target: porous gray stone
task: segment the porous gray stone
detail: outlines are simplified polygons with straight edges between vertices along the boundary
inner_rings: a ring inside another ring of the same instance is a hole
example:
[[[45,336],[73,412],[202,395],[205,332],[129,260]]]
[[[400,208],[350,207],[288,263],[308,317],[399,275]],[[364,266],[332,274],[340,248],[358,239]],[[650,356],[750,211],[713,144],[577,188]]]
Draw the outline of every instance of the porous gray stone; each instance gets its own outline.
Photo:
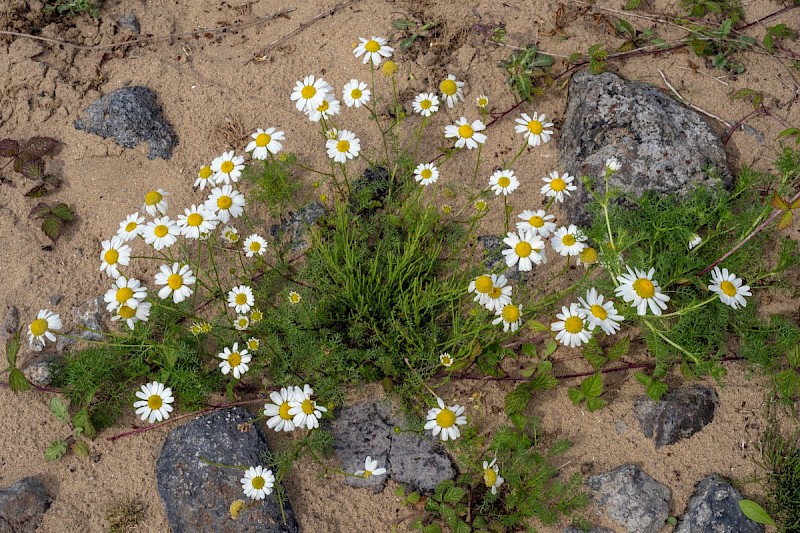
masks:
[[[98,135],[104,138],[113,137],[117,144],[126,148],[133,148],[143,141],[147,141],[149,146],[148,159],[158,158],[170,159],[173,149],[179,142],[171,124],[167,122],[157,101],[156,95],[151,89],[141,86],[129,86],[115,90],[89,105],[75,122],[75,128]]]
[[[69,331],[68,336],[58,336],[56,343],[56,351],[59,355],[68,347],[75,343],[77,339],[83,339],[91,341],[101,341],[105,339],[103,333],[106,329],[103,320],[103,312],[105,308],[105,304],[102,297],[97,297],[89,300],[85,305],[73,308],[72,313],[73,323],[80,327],[73,328]]]
[[[132,11],[118,18],[117,21],[118,26],[131,32],[135,34],[140,34],[140,24],[136,16]]]
[[[701,481],[697,486],[678,527],[675,529],[675,533],[763,533],[763,526],[752,521],[743,514],[738,503],[742,498],[740,493],[716,474],[712,474]]]
[[[324,206],[317,202],[312,202],[303,206],[294,212],[290,212],[286,218],[279,224],[275,224],[270,227],[270,235],[275,239],[285,239],[288,243],[291,251],[294,252],[302,250],[308,247],[309,243],[307,237],[309,227],[326,214],[326,210]]]
[[[594,491],[598,505],[605,508],[608,517],[620,524],[630,533],[656,533],[661,529],[669,515],[669,501],[672,493],[669,488],[657,482],[636,465],[628,463],[609,472],[591,477],[587,480],[589,487]]]
[[[23,373],[29,382],[38,387],[48,387],[53,383],[54,375],[54,366],[52,360],[43,360],[30,363],[23,369]]]
[[[635,415],[645,436],[653,439],[657,447],[673,444],[678,441],[692,436],[713,420],[716,408],[719,402],[718,395],[714,389],[703,385],[694,385],[669,391],[657,402],[646,396],[639,397],[634,403],[634,409]]]
[[[0,326],[0,338],[4,341],[8,339],[11,336],[19,329],[20,317],[18,309],[12,305],[9,308]],[[22,338],[22,332],[21,334],[21,340]]]
[[[210,465],[202,460],[230,465],[265,466],[264,457],[269,451],[264,435],[251,412],[241,408],[232,408],[205,415],[171,431],[166,440],[156,465],[157,484],[172,533],[231,533],[245,531],[273,533],[296,533],[298,528],[292,509],[288,501],[283,502],[284,522],[279,504],[274,493],[244,509],[236,521],[231,520],[229,506],[236,499],[246,500],[240,481],[244,474],[243,470]]]
[[[49,508],[51,501],[42,483],[36,477],[26,477],[6,488],[0,490],[0,533],[31,533],[35,532],[42,519],[43,515]]]
[[[564,203],[569,222],[585,226],[591,223],[590,214],[585,208],[591,197],[580,181],[580,176],[589,176],[597,184],[602,182],[606,160],[613,155],[623,167],[609,179],[610,186],[621,189],[625,194],[637,198],[645,191],[684,194],[696,186],[718,187],[731,185],[724,147],[720,139],[699,114],[683,106],[660,90],[643,82],[625,80],[610,72],[594,75],[588,69],[574,75],[570,83],[568,105],[558,141],[561,167],[576,178],[577,189]],[[713,179],[705,170],[709,166],[720,172],[721,180]]]
[[[584,531],[576,527],[572,526],[568,526],[562,533],[615,533],[614,531],[608,528],[601,527],[597,528],[593,528],[587,531]]]
[[[423,494],[429,494],[433,492],[438,484],[446,480],[455,479],[457,472],[450,457],[442,448],[440,444],[431,440],[427,433],[422,436],[412,432],[392,433],[392,442],[389,460],[392,479],[403,485],[408,489]]]

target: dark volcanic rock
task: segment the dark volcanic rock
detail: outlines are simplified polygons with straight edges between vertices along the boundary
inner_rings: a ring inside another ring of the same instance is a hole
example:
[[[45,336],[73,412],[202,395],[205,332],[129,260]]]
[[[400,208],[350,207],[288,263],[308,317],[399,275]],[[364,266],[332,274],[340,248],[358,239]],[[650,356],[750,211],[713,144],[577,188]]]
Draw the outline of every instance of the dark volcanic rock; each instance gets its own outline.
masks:
[[[178,143],[177,137],[171,124],[166,121],[156,100],[156,95],[151,89],[141,86],[130,86],[115,90],[89,105],[75,122],[75,128],[98,135],[104,138],[113,137],[116,143],[127,148],[133,148],[143,141],[147,141],[149,145],[148,159],[159,157],[169,160],[173,149]]]
[[[274,493],[244,509],[236,521],[231,520],[229,506],[235,499],[250,500],[244,495],[240,481],[245,471],[237,469],[213,466],[201,460],[225,464],[270,467],[264,464],[264,456],[269,450],[260,427],[252,423],[254,416],[243,408],[233,408],[206,415],[171,431],[166,440],[156,466],[158,490],[165,507],[172,533],[231,533],[244,531],[274,533],[298,532],[298,527],[288,501],[283,502],[286,524],[282,518],[281,510]]]
[[[290,212],[287,217],[278,224],[272,225],[269,230],[272,237],[276,239],[286,239],[289,245],[291,251],[299,251],[309,246],[307,238],[309,227],[326,214],[326,210],[324,206],[317,202],[312,202],[301,207],[295,212]]]
[[[37,528],[44,514],[50,506],[51,500],[41,482],[36,477],[28,477],[20,480],[9,487],[0,490],[0,533],[33,533]]]
[[[602,181],[606,160],[614,155],[622,165],[621,170],[612,176],[609,184],[636,198],[649,189],[658,193],[685,193],[695,186],[721,187],[729,185],[731,181],[724,148],[721,141],[711,128],[696,112],[684,107],[658,89],[646,83],[625,80],[609,72],[595,75],[585,70],[573,76],[570,85],[568,106],[558,141],[561,167],[575,177],[578,188],[564,204],[571,223],[587,226],[591,218],[584,208],[591,196],[580,182],[580,176],[587,175],[597,183]],[[707,167],[715,167],[723,177],[716,181],[703,170]]]
[[[685,388],[669,391],[657,402],[646,396],[642,396],[635,401],[634,406],[635,415],[645,436],[654,440],[657,447],[673,444],[678,441],[692,436],[713,420],[716,408],[719,402],[718,396],[715,390],[706,386],[694,385]]]
[[[631,464],[621,466],[607,473],[590,477],[587,482],[596,495],[598,505],[604,507],[609,517],[623,526],[630,533],[656,533],[661,529],[669,515],[669,501],[672,493],[669,488],[657,482],[636,465]]]
[[[763,533],[764,527],[752,521],[742,513],[738,503],[742,498],[741,494],[729,484],[715,474],[702,480],[697,486],[694,494],[680,523],[674,533]]]
[[[421,436],[415,433],[405,431],[398,433],[392,433],[392,442],[389,460],[392,479],[409,489],[424,494],[432,493],[437,485],[443,481],[455,479],[457,472],[451,459],[438,442],[434,442],[427,433]]]

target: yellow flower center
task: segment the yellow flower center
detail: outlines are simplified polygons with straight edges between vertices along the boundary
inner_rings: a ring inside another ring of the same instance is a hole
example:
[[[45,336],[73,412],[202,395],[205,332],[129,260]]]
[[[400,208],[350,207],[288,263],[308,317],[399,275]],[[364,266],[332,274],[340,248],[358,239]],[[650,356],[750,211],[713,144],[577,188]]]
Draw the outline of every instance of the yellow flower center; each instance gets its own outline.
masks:
[[[300,295],[296,293],[293,293],[289,295],[290,302],[295,304],[299,302],[300,300]]]
[[[398,70],[398,64],[392,61],[388,61],[383,64],[382,69],[383,74],[388,77],[393,76]]]
[[[737,291],[735,286],[731,281],[725,280],[720,283],[720,288],[727,296],[732,297],[736,295]]]
[[[379,51],[380,49],[380,44],[375,40],[371,39],[365,43],[364,47],[367,52],[371,53],[375,53]]]
[[[484,470],[484,480],[486,487],[490,487],[494,486],[497,480],[497,474],[493,468],[488,468]]]
[[[444,94],[448,96],[452,96],[456,94],[458,89],[457,85],[455,81],[450,79],[445,79],[447,80],[442,81],[440,85],[440,89]]]
[[[131,222],[130,222],[125,226],[125,230],[128,232],[132,232],[134,230],[138,227],[138,223],[134,221]]]
[[[199,177],[203,179],[207,179],[211,177],[213,171],[209,165],[202,166],[199,172]]]
[[[132,319],[135,315],[135,309],[125,305],[122,305],[118,311],[119,316],[124,319]]]
[[[235,302],[240,305],[246,304],[247,300],[247,295],[244,293],[238,293],[235,298]]]
[[[255,142],[257,147],[264,147],[268,145],[271,141],[271,136],[265,133],[261,133],[256,136]]]
[[[356,88],[353,88],[351,92],[351,97],[353,100],[357,100],[361,98],[363,94],[363,93],[360,89]]]
[[[497,183],[500,187],[504,188],[508,187],[511,183],[511,179],[505,176],[503,176],[499,178]]]
[[[341,153],[346,153],[350,150],[350,145],[349,141],[345,140],[339,140],[336,146],[337,151]]]
[[[470,124],[463,124],[458,129],[458,133],[460,137],[468,139],[474,135],[474,131]]]
[[[234,165],[233,162],[229,161],[225,161],[221,164],[220,168],[223,173],[229,174],[234,169]]]
[[[647,299],[652,298],[655,294],[655,288],[653,283],[649,280],[645,278],[640,278],[633,282],[633,288],[639,297]]]
[[[154,205],[158,203],[162,200],[162,194],[157,191],[153,190],[148,192],[145,196],[145,201],[146,205],[150,206]]]
[[[251,319],[254,323],[259,322],[263,319],[263,314],[262,312],[258,310],[254,310],[251,314]],[[257,344],[257,339],[256,342]]]
[[[531,254],[532,250],[532,246],[528,243],[524,241],[518,243],[515,247],[515,252],[519,257],[523,258],[527,257]]]
[[[559,178],[553,178],[550,183],[550,187],[552,190],[557,192],[565,190],[566,186],[567,186],[565,181],[563,179]]]
[[[109,249],[104,255],[104,261],[110,265],[117,263],[119,256],[119,252],[114,249]]]
[[[436,416],[436,421],[438,426],[442,428],[449,428],[453,426],[456,422],[456,416],[454,412],[448,408],[443,408]]]
[[[236,367],[240,365],[241,363],[241,357],[240,353],[236,352],[234,352],[229,355],[228,360],[228,364],[232,367]]]
[[[586,264],[595,264],[598,260],[598,254],[596,250],[591,247],[586,247],[579,255],[579,257],[582,262]]]
[[[261,247],[261,244],[257,241],[253,241],[250,245],[250,250],[254,252],[256,252],[260,251]]]
[[[426,110],[431,108],[432,106],[432,101],[428,99],[424,99],[419,104],[421,108]]]
[[[258,490],[262,489],[265,485],[265,479],[261,476],[257,476],[252,479],[252,487],[257,490]]]
[[[571,246],[575,244],[576,243],[576,239],[574,235],[570,234],[567,234],[562,237],[562,243],[566,246]]]
[[[30,329],[32,334],[37,337],[43,335],[48,329],[48,324],[47,319],[41,318],[34,320],[31,324]]]
[[[489,292],[489,296],[494,299],[497,299],[502,293],[502,289],[499,287],[493,287],[491,291]]]
[[[246,328],[249,324],[247,317],[242,317],[237,320],[237,325],[242,329]]]
[[[477,102],[478,106],[482,108],[487,106],[489,102],[488,103],[488,98],[482,97],[480,97]]]
[[[162,238],[168,234],[168,228],[167,226],[162,224],[163,225],[157,225],[154,229],[154,235],[159,238]]]
[[[513,323],[517,321],[520,317],[520,313],[519,309],[516,305],[510,304],[504,307],[502,311],[502,316],[503,320],[507,323]]]
[[[127,301],[134,296],[134,291],[128,287],[124,287],[119,289],[116,293],[116,299],[119,303],[123,303]]]
[[[538,228],[540,228],[544,226],[544,219],[541,217],[537,216],[533,215],[535,216],[530,217],[528,221],[531,226]]]
[[[161,397],[156,394],[150,395],[147,401],[148,407],[152,410],[157,410],[161,408],[163,401]]]
[[[566,331],[572,334],[576,334],[580,332],[583,328],[583,320],[579,317],[575,316],[571,316],[565,320],[564,326]]]
[[[452,364],[452,361],[450,357],[448,356],[444,356],[441,358],[441,362],[444,366],[448,366]]]
[[[528,131],[532,134],[536,135],[541,134],[543,130],[543,126],[541,122],[536,120],[530,120],[527,125]]]
[[[306,85],[301,91],[301,95],[303,99],[309,99],[316,95],[316,88],[312,85]]]
[[[363,474],[364,479],[365,478],[369,478],[372,474],[372,471],[368,470],[365,470]]]
[[[327,100],[323,100],[322,104],[319,107],[318,105],[317,111],[321,112],[325,112],[327,111],[329,107],[329,103]]]
[[[424,179],[430,179],[432,176],[432,172],[430,169],[426,168],[421,171],[420,176]]]
[[[309,399],[307,399],[302,402],[301,406],[302,410],[306,415],[310,415],[313,414],[316,406],[314,401]]]
[[[590,308],[591,313],[597,318],[601,320],[605,320],[609,315],[603,306],[597,304],[593,304]]]
[[[293,418],[289,413],[290,408],[291,408],[288,401],[282,403],[279,407],[278,415],[284,420],[292,420]]]
[[[475,283],[476,291],[483,294],[487,294],[492,290],[493,286],[492,280],[489,276],[483,275],[476,278]]]
[[[254,351],[258,350],[259,346],[259,344],[258,340],[249,340],[247,344],[248,348],[250,351]]]
[[[169,276],[167,280],[167,284],[171,289],[176,290],[183,286],[183,279],[180,274],[174,273]]]
[[[225,210],[229,209],[232,205],[232,199],[230,196],[222,195],[224,196],[220,196],[217,200],[217,206],[221,209]]]
[[[201,215],[197,213],[191,213],[187,218],[187,224],[190,226],[196,227],[201,225],[204,219],[203,219],[202,215]]]

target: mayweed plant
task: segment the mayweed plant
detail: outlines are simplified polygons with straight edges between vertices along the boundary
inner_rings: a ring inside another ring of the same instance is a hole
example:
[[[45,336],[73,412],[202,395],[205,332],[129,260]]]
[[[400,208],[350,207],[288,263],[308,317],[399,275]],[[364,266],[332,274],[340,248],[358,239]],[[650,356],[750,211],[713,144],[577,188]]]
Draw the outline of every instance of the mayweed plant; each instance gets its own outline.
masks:
[[[262,418],[272,431],[302,433],[289,449],[269,458],[269,466],[250,465],[240,479],[245,496],[257,501],[279,493],[286,471],[303,451],[330,452],[332,438],[320,424],[342,402],[345,385],[379,381],[398,394],[418,417],[417,429],[457,450],[462,476],[437,488],[417,524],[424,529],[439,521],[455,530],[512,528],[533,517],[547,524],[585,504],[578,476],[562,482],[551,458],[569,447],[565,440],[540,453],[540,431],[526,409],[534,393],[557,386],[558,350],[578,348],[594,370],[568,396],[591,411],[605,406],[602,369],[624,369],[632,337],[643,336],[653,364],[636,376],[655,399],[665,392],[664,375],[675,365],[689,375],[720,375],[731,335],[740,337],[742,357],[768,365],[799,337],[797,328],[777,318],[767,322],[755,313],[754,291],[767,283],[780,284],[781,273],[798,262],[796,247],[784,239],[770,268],[759,251],[766,244],[765,221],[771,209],[759,206],[757,186],[770,178],[745,169],[733,191],[695,191],[682,200],[645,193],[632,211],[622,207],[608,181],[626,165],[621,156],[608,158],[602,176],[577,178],[557,167],[536,183],[515,166],[524,154],[534,153],[558,134],[542,112],[530,110],[504,126],[517,135],[519,148],[511,159],[490,171],[480,155],[491,139],[487,96],[478,95],[474,109],[465,98],[466,83],[452,74],[407,102],[398,100],[398,66],[386,38],[360,38],[352,53],[365,64],[365,79],[346,79],[341,91],[315,74],[304,75],[287,93],[286,104],[320,128],[317,140],[297,142],[274,124],[261,124],[240,155],[232,149],[202,165],[192,179],[198,198],[189,206],[175,206],[168,192],[155,185],[101,246],[98,270],[107,277],[106,310],[120,331],[101,332],[106,340],[66,356],[58,383],[77,414],[73,421],[88,437],[127,411],[149,425],[205,405],[208,394],[223,388],[232,402],[264,386]],[[507,395],[504,408],[512,426],[498,429],[488,445],[470,422],[469,407],[444,397],[446,380],[474,379],[474,373],[521,382]],[[299,253],[294,234],[265,232],[250,208],[263,203],[276,216],[298,208],[302,177],[311,174],[325,215],[307,230],[308,241]],[[502,196],[504,232],[499,261],[490,262],[475,245],[477,227]],[[583,228],[555,215],[555,206],[568,202],[581,183],[592,193],[595,223]],[[27,327],[30,344],[41,346],[65,334],[59,313],[43,308]],[[326,169],[313,168],[286,146],[315,146],[329,161]],[[792,151],[783,155],[778,193],[784,194],[800,164]],[[520,376],[509,376],[500,364],[518,348],[531,364]],[[369,114],[380,136],[348,129],[347,114]],[[27,383],[14,365],[17,350],[9,351],[12,387],[20,391]],[[361,471],[341,474],[368,477],[386,473],[368,456]],[[447,164],[455,158],[467,159],[473,174],[462,179]],[[444,151],[432,153],[426,134],[437,137]],[[144,280],[142,262],[154,264],[156,276]],[[230,506],[232,515],[247,511],[239,499]],[[441,187],[459,192],[438,203]]]

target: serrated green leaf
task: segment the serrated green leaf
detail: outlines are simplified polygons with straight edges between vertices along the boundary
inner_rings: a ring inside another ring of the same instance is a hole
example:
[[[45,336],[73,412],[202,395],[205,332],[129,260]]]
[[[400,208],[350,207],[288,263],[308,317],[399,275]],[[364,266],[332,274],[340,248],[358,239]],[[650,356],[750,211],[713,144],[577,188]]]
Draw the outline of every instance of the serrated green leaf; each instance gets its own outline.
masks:
[[[423,528],[423,533],[442,533],[441,527],[437,523],[433,523]]]
[[[60,219],[66,222],[74,220],[75,216],[71,209],[65,203],[60,203],[52,208],[51,212]]]
[[[19,337],[20,333],[20,330],[17,330],[14,334],[9,336],[6,342],[6,346],[7,360],[9,364],[9,367],[14,368],[16,364],[17,355],[20,348],[21,344]]]
[[[472,530],[469,525],[462,521],[458,521],[455,525],[453,529],[453,533],[470,533]]]
[[[44,195],[48,192],[47,186],[45,184],[41,184],[34,187],[25,193],[25,197],[38,198]]]
[[[649,397],[655,401],[659,401],[663,395],[668,390],[668,386],[666,383],[656,380],[652,380],[650,384],[646,388],[646,393]]]
[[[534,332],[545,333],[550,331],[549,327],[541,322],[534,320],[530,320],[526,322],[526,324],[528,329]]]
[[[550,456],[554,456],[559,455],[567,451],[571,448],[572,444],[568,439],[564,438],[556,441],[548,450],[547,454]]]
[[[44,202],[40,202],[35,206],[32,209],[29,216],[32,218],[44,218],[50,214],[50,206]]]
[[[634,375],[635,379],[641,384],[646,387],[649,386],[653,379],[652,377],[642,372],[636,372]]]
[[[391,24],[394,29],[401,30],[408,30],[416,27],[418,25],[414,21],[406,19],[394,19]]]
[[[586,401],[586,407],[589,412],[593,412],[601,409],[607,404],[606,400],[596,397],[589,397]]]
[[[775,526],[775,522],[766,511],[765,509],[752,500],[742,499],[738,503],[743,514],[755,522],[766,525]]]
[[[505,411],[509,416],[523,412],[532,398],[532,390],[529,383],[522,383],[506,395],[505,402]]]
[[[529,357],[535,358],[537,355],[537,351],[535,345],[529,342],[527,342],[522,344],[521,350],[523,354]]]
[[[47,155],[57,146],[58,142],[57,140],[49,137],[39,136],[35,136],[23,145],[21,152],[32,158],[40,158],[45,155]]]
[[[524,429],[528,422],[528,418],[521,413],[513,413],[515,414],[508,415],[510,420],[515,427],[521,431]]]
[[[44,173],[44,163],[41,159],[36,158],[32,159],[25,159],[22,164],[19,172],[25,177],[32,180],[39,180],[43,179]]]
[[[625,356],[629,353],[630,345],[630,337],[624,336],[607,350],[608,360],[612,362],[616,361]]]
[[[7,138],[0,140],[0,156],[5,157],[15,157],[19,152],[19,143],[15,140]]]
[[[408,503],[412,504],[416,504],[420,501],[421,497],[421,496],[418,492],[414,491],[407,495],[405,499]]]
[[[67,451],[67,442],[64,440],[55,440],[49,444],[44,454],[47,461],[53,461],[59,459],[65,455]]]
[[[416,34],[412,34],[401,41],[399,47],[401,51],[407,51],[413,44],[417,38],[418,37]]]
[[[628,0],[624,6],[623,7],[624,10],[634,10],[639,9],[641,2],[641,0]]]
[[[72,451],[76,456],[84,458],[89,456],[90,451],[89,446],[87,442],[82,440],[75,440],[72,445]]]
[[[83,431],[83,435],[90,439],[94,438],[96,434],[96,430],[92,424],[90,418],[88,411],[88,408],[84,407],[73,416],[72,425],[76,428],[81,428]]]
[[[41,225],[42,231],[54,242],[56,242],[60,236],[63,229],[63,222],[57,217],[53,215],[48,215],[43,221]]]
[[[538,371],[542,374],[546,374],[552,372],[553,367],[553,363],[551,361],[547,360],[542,360],[541,362],[540,360],[538,367]]]
[[[53,397],[50,402],[49,408],[51,413],[53,416],[67,424],[69,424],[69,418],[67,408],[60,398],[56,397]]]
[[[31,389],[32,386],[27,379],[21,370],[14,368],[10,371],[8,380],[10,389],[15,393],[24,392]]]
[[[571,401],[573,405],[577,406],[579,403],[585,399],[585,395],[580,389],[576,388],[568,388],[568,396]]]
[[[584,379],[580,386],[581,392],[588,398],[594,398],[598,397],[602,394],[604,387],[602,376],[599,372]]]

